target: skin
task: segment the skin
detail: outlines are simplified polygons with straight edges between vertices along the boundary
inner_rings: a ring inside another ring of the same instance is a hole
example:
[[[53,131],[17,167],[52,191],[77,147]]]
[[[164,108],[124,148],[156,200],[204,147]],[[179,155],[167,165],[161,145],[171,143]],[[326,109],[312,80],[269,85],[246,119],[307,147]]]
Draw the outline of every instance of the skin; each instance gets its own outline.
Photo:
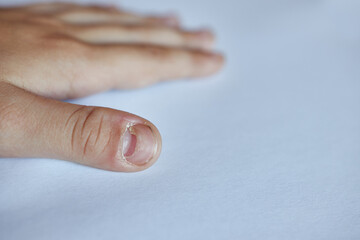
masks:
[[[131,172],[143,170],[151,166],[159,157],[161,150],[161,139],[159,131],[150,121],[130,113],[107,108],[77,105],[59,101],[63,99],[77,98],[112,89],[122,89],[139,88],[154,84],[160,81],[207,76],[219,71],[224,61],[223,55],[211,51],[215,36],[208,30],[186,31],[181,28],[178,19],[174,16],[143,16],[110,7],[86,6],[64,3],[48,3],[0,9],[0,157],[33,157],[62,159],[110,171]]]

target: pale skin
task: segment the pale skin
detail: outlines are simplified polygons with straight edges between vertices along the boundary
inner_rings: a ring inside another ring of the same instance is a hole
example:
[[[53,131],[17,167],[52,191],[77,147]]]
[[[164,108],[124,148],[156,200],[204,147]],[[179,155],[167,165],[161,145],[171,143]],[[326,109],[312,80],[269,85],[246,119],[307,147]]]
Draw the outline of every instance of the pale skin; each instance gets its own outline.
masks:
[[[13,158],[25,158],[30,157],[62,159],[93,167],[112,171],[127,172],[141,171],[151,166],[159,157],[161,150],[161,139],[159,131],[150,121],[130,113],[102,107],[83,106],[62,102],[63,99],[77,98],[112,89],[121,89],[140,88],[163,81],[170,81],[176,79],[201,77],[213,74],[221,69],[224,59],[222,55],[212,51],[214,36],[209,30],[186,31],[181,28],[178,19],[174,16],[144,16],[110,7],[86,6],[64,3],[47,3],[0,9],[0,157]]]

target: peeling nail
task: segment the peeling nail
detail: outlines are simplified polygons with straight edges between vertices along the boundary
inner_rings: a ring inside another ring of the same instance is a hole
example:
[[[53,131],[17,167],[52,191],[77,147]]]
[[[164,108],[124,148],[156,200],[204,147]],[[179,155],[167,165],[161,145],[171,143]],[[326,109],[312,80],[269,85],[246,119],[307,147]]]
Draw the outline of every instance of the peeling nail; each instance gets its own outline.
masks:
[[[128,162],[137,165],[143,165],[150,161],[154,155],[157,149],[156,140],[152,131],[150,127],[146,125],[140,124],[135,125],[131,125],[127,126],[126,130],[122,137],[122,144],[121,149],[123,158]]]

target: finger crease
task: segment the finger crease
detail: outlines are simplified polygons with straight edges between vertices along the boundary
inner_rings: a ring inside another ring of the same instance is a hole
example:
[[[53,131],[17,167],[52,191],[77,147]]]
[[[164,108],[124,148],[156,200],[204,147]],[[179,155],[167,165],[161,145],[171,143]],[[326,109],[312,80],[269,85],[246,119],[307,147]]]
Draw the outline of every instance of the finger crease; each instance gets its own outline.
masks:
[[[97,136],[96,134],[95,144],[96,144],[100,136],[101,128],[102,130],[103,118],[105,117],[101,116],[100,123],[98,129]]]
[[[87,106],[82,106],[78,108],[73,112],[71,114],[68,118],[65,124],[65,127],[66,129],[72,117],[78,112],[85,108]]]
[[[80,118],[77,118],[77,119],[74,125],[72,130],[71,143],[71,147],[72,151],[74,150],[75,134],[75,132],[77,128],[77,126],[80,120]]]
[[[83,132],[85,128],[87,122],[91,116],[95,111],[95,107],[94,109],[93,107],[87,115],[83,123],[81,131],[81,136],[83,136]]]
[[[87,147],[89,141],[92,134],[92,131],[91,131],[88,136],[85,143],[83,151],[83,156],[85,156],[86,155]]]

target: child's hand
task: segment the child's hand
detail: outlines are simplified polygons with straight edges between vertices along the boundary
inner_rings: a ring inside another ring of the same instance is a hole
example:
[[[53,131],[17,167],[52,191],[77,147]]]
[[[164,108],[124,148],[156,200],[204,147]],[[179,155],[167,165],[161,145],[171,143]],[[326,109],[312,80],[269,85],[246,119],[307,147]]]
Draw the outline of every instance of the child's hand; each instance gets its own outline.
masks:
[[[223,63],[223,57],[210,51],[214,38],[210,31],[185,31],[179,28],[177,19],[173,16],[163,17],[145,17],[115,9],[95,6],[83,6],[61,3],[51,3],[12,8],[0,9],[0,157],[40,157],[64,159],[99,168],[115,171],[137,171],[149,168],[157,159],[161,150],[161,137],[155,126],[145,119],[129,113],[106,108],[81,106],[50,99],[76,98],[111,89],[139,88],[162,81],[173,79],[205,76],[214,73],[220,69]]]

